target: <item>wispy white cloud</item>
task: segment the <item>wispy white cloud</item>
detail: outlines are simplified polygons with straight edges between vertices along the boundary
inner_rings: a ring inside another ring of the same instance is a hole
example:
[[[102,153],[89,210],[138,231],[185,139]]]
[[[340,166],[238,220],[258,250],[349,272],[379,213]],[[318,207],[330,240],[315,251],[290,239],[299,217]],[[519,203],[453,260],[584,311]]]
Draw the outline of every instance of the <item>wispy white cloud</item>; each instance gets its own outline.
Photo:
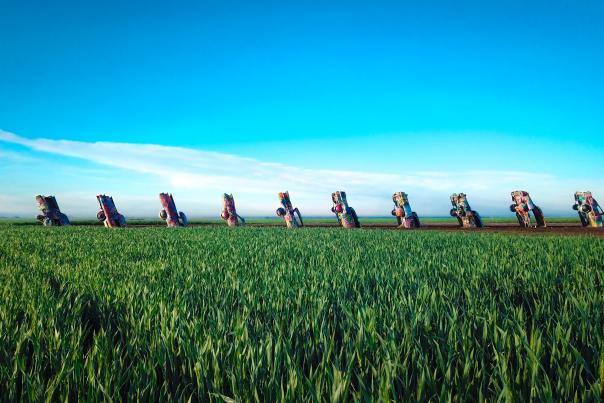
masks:
[[[427,206],[438,196],[438,202],[430,204],[436,208],[423,207],[426,214],[436,214],[440,211],[447,212],[448,194],[462,191],[475,194],[475,201],[503,203],[512,189],[533,187],[543,189],[554,186],[560,181],[550,174],[509,170],[478,171],[474,170],[455,170],[444,172],[401,170],[390,172],[364,172],[348,170],[318,169],[309,169],[278,163],[260,161],[235,155],[174,146],[107,142],[89,142],[28,138],[0,130],[0,141],[20,145],[36,151],[80,159],[110,167],[146,175],[150,181],[160,180],[171,186],[172,190],[190,194],[195,191],[236,192],[239,206],[255,206],[248,212],[256,214],[269,214],[273,211],[275,195],[278,191],[289,190],[300,204],[305,203],[311,214],[325,213],[325,201],[329,202],[329,194],[335,190],[347,190],[352,205],[365,214],[386,214],[389,210],[389,196],[393,191],[402,190],[412,193],[412,200]],[[505,203],[490,210],[504,211]],[[263,200],[274,200],[268,206]]]
[[[37,160],[31,156],[27,156],[22,153],[11,151],[0,150],[0,161],[8,161],[16,163],[27,163],[36,162]],[[4,132],[0,131],[0,140],[3,133]]]
[[[177,188],[208,189],[222,190],[231,188],[245,192],[266,192],[285,187],[302,191],[331,190],[341,188],[409,186],[434,190],[452,189],[462,185],[466,188],[482,189],[498,185],[503,185],[520,180],[552,180],[551,175],[514,171],[492,171],[408,172],[404,174],[322,169],[318,170],[311,170],[278,163],[264,162],[234,155],[186,148],[160,145],[104,142],[85,142],[62,140],[30,139],[0,130],[0,140],[29,147],[34,150],[78,158],[101,164],[161,177],[166,179]]]

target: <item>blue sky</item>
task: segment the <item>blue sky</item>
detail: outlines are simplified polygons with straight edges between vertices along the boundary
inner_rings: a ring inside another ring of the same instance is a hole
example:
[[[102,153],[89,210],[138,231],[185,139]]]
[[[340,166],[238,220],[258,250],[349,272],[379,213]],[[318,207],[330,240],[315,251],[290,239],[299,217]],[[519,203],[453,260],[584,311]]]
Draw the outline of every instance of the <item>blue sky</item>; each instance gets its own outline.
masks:
[[[149,2],[0,2],[0,152],[0,214],[35,215],[34,194],[55,193],[67,214],[90,215],[96,213],[95,193],[112,193],[120,209],[131,215],[152,215],[158,210],[157,192],[172,191],[179,206],[193,216],[219,215],[221,192],[234,192],[239,209],[247,215],[271,215],[277,206],[277,191],[290,190],[294,203],[309,214],[329,214],[331,190],[347,190],[351,204],[363,215],[387,215],[392,191],[407,191],[417,212],[426,215],[447,214],[449,193],[465,191],[476,209],[486,214],[506,215],[510,190],[524,187],[549,214],[569,214],[575,190],[590,190],[604,199],[602,168],[604,113],[604,3],[600,2],[458,2],[347,2],[343,3],[307,2],[294,5],[283,2],[181,2],[169,5]]]

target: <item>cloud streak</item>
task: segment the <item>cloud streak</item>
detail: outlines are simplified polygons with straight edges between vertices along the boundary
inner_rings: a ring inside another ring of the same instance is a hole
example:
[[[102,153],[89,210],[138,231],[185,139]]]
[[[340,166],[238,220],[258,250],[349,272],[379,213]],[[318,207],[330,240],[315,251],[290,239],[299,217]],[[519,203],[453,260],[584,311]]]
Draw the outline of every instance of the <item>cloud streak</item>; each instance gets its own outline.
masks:
[[[553,179],[551,175],[516,171],[476,171],[438,172],[422,171],[403,174],[324,169],[312,170],[279,163],[265,162],[230,154],[179,147],[150,144],[141,144],[106,142],[84,142],[63,140],[31,139],[0,130],[0,140],[24,146],[33,150],[86,160],[91,162],[164,178],[176,188],[203,189],[221,190],[227,188],[250,193],[271,191],[288,188],[303,191],[330,191],[341,188],[372,188],[410,186],[432,190],[447,190],[462,186],[467,189],[484,189],[495,186],[508,184],[519,181],[536,180],[540,181]]]
[[[271,214],[274,208],[276,191],[289,190],[298,203],[306,203],[306,210],[313,214],[325,214],[330,193],[335,190],[346,190],[354,206],[365,214],[387,214],[390,207],[389,195],[394,191],[403,190],[408,192],[417,203],[434,205],[435,209],[425,208],[425,212],[430,214],[447,213],[448,194],[462,191],[473,195],[472,200],[480,200],[484,203],[497,203],[496,211],[504,211],[506,205],[503,200],[509,198],[509,191],[518,188],[544,189],[554,187],[560,180],[549,174],[508,170],[492,170],[488,171],[464,170],[442,172],[426,171],[367,172],[350,170],[318,169],[308,169],[280,163],[266,162],[230,154],[163,145],[108,142],[87,142],[38,138],[28,138],[0,130],[0,141],[18,145],[40,152],[74,158],[143,175],[150,182],[161,182],[171,186],[171,191],[192,195],[195,191],[233,192],[249,206],[253,206],[255,214]],[[268,199],[273,201],[266,207]]]

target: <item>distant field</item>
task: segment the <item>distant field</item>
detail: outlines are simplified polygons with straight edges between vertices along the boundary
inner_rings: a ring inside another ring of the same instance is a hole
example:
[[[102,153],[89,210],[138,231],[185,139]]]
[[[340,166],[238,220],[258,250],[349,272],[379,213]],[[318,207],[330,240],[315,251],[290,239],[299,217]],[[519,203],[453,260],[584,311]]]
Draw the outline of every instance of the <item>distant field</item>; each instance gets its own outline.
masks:
[[[45,228],[33,226],[1,225],[0,238],[0,395],[8,401],[109,400],[322,401],[372,400],[435,401],[513,400],[518,401],[599,401],[604,391],[604,238],[591,237],[528,236],[470,232],[345,230],[329,228],[300,229],[199,227],[180,231],[156,227],[113,230],[96,227]]]

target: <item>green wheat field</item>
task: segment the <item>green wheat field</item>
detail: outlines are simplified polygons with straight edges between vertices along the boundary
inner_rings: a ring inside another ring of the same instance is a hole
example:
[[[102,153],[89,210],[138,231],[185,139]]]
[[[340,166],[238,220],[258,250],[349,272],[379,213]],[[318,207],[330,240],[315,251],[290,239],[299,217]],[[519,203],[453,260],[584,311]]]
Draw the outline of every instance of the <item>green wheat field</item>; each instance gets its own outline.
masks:
[[[1,400],[82,400],[275,401],[359,401],[378,400],[461,401],[526,400],[597,401],[604,398],[604,238],[600,237],[370,230],[255,228],[202,227],[171,230],[159,227],[110,230],[100,227],[49,228],[5,225],[0,227],[0,393]]]

